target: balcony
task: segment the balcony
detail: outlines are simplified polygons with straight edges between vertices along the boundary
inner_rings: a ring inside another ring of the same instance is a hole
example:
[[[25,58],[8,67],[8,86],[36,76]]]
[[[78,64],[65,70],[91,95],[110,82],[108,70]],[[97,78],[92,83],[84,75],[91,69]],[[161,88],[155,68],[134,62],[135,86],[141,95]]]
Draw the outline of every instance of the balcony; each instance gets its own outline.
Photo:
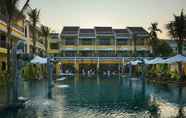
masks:
[[[14,28],[19,31],[24,33],[24,25],[23,27],[19,26],[17,23],[13,25]],[[0,15],[0,21],[6,23],[7,19],[8,18],[3,17],[5,16]]]
[[[4,40],[0,40],[0,47],[2,48],[6,48],[6,41]]]
[[[18,38],[24,39],[24,27],[22,27],[18,25],[14,24],[12,28],[12,35]],[[4,22],[0,17],[0,30],[4,32],[8,31],[7,30],[7,26],[6,22]]]
[[[97,51],[111,51],[115,50],[115,46],[113,45],[96,45],[96,47],[95,47]]]
[[[50,43],[50,49],[53,50],[58,50],[59,48],[59,43]]]
[[[97,43],[95,44],[100,45],[109,45],[107,46],[114,44],[113,42],[115,42],[111,39],[101,39],[97,40]]]
[[[65,39],[63,43],[65,44],[63,45],[76,45],[77,43],[77,39]]]
[[[117,45],[116,47],[117,51],[127,51],[131,50],[132,47],[129,45],[118,45],[120,46]]]
[[[137,45],[136,48],[137,51],[149,51],[150,49],[148,46],[144,45]]]
[[[79,39],[79,45],[95,45],[95,39]]]
[[[13,27],[17,30],[23,33],[24,33],[24,27],[22,27],[18,25],[14,24]]]
[[[0,40],[0,53],[7,53],[6,45],[6,41],[4,40]]]
[[[79,45],[78,48],[80,51],[90,51],[95,50],[95,45]]]
[[[62,46],[61,50],[64,51],[76,51],[77,50],[77,46],[73,45],[67,45],[69,46],[65,45],[63,46]]]

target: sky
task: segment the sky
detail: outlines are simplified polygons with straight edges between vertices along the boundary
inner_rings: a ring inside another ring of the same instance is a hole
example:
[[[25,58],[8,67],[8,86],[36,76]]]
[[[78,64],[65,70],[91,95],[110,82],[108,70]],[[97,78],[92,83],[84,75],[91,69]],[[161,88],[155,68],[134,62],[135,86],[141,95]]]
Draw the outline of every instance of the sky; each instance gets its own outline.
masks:
[[[33,8],[37,8],[41,10],[40,22],[50,27],[53,31],[61,33],[63,26],[79,26],[85,28],[92,28],[95,26],[111,26],[114,28],[124,28],[128,26],[141,26],[147,29],[152,22],[159,22],[159,27],[163,32],[158,36],[165,39],[169,38],[167,31],[165,27],[166,24],[173,19],[173,14],[179,14],[182,8],[185,9],[186,14],[186,0],[30,0],[30,6]]]

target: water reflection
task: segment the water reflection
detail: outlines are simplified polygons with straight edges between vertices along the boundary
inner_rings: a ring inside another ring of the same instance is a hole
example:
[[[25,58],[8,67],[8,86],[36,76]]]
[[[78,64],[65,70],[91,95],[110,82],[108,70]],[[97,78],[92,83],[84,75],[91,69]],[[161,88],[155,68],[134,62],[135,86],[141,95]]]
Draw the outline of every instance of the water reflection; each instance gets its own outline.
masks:
[[[26,81],[22,83],[21,95],[30,98],[30,101],[27,102],[25,108],[11,111],[1,111],[0,114],[3,118],[63,118],[107,118],[136,117],[140,118],[149,117],[163,117],[161,118],[176,117],[181,118],[185,116],[185,112],[186,94],[186,88],[182,86],[172,85],[164,85],[148,84],[141,80],[137,79],[130,79],[114,76],[110,77],[106,76],[96,76],[87,77],[79,75],[73,77],[69,77],[65,80],[56,82],[56,86],[68,85],[68,87],[54,87],[52,93],[53,91],[53,99],[47,99],[48,84],[46,80],[35,81]],[[7,86],[1,86],[0,95],[0,103],[5,104],[9,96],[7,90]]]

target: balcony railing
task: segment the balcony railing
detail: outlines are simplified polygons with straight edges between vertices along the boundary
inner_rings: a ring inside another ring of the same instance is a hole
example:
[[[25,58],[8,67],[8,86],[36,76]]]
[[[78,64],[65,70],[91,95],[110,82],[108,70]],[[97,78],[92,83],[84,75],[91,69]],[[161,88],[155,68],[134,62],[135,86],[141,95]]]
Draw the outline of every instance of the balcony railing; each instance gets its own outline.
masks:
[[[4,41],[0,40],[0,48],[6,48],[7,46],[6,45],[6,41]]]
[[[117,46],[113,45],[63,45],[61,50],[63,51],[64,50],[74,50],[72,51],[83,50],[85,51],[88,50],[86,51],[91,50],[106,51],[115,51],[113,50],[120,51],[125,51],[134,50],[134,46],[128,45],[115,45]],[[141,51],[144,50],[150,50],[150,48],[148,46],[144,45],[139,45],[135,47],[137,48],[136,49]]]
[[[12,26],[19,31],[24,33],[24,28],[15,24]]]
[[[96,56],[98,57],[94,56],[96,57],[55,57],[54,60],[58,61],[62,60],[63,61],[126,61],[138,59],[144,59],[144,57],[136,57],[138,58],[134,57],[100,57]],[[145,57],[145,59],[151,59],[154,57]]]
[[[22,27],[16,24],[13,24],[13,28],[14,28],[19,31],[24,33],[24,27]],[[0,20],[4,22],[5,24],[7,20],[7,18],[2,16],[1,14],[0,16]]]

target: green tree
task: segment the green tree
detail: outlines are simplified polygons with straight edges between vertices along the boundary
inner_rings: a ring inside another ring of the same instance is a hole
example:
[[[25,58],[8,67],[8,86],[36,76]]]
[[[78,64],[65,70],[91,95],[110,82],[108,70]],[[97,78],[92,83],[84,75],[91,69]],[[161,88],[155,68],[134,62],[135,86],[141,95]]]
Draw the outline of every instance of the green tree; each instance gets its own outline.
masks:
[[[41,27],[41,31],[42,35],[45,39],[44,38],[45,50],[46,52],[45,53],[47,57],[48,53],[48,38],[50,34],[50,30],[49,27],[42,25]]]
[[[164,57],[171,56],[173,54],[173,50],[168,43],[164,40],[159,40],[159,42],[157,46],[157,50],[155,51],[157,51],[157,55],[160,56]]]
[[[183,52],[183,43],[186,38],[186,17],[183,10],[182,10],[180,14],[181,15],[174,15],[174,20],[169,22],[167,25],[167,28],[169,32],[169,35],[175,40],[176,40],[178,50],[178,54],[181,54],[182,56]],[[178,63],[178,66],[180,75],[183,75],[182,63]]]
[[[154,22],[155,23],[151,23],[151,25],[148,29],[150,30],[149,45],[152,47],[152,51],[153,55],[157,56],[156,55],[158,50],[159,40],[157,33],[160,32],[161,33],[162,32],[161,29],[158,28],[158,23]]]
[[[36,35],[37,29],[37,25],[39,22],[40,12],[41,11],[36,9],[36,8],[34,9],[32,9],[28,14],[29,18],[31,22],[32,37],[33,43],[33,53],[35,56],[36,52],[36,45],[37,39]]]
[[[133,45],[134,49],[133,56],[136,57],[136,42],[137,38],[136,34],[134,34],[133,39]]]
[[[13,38],[11,36],[12,31],[12,27],[15,23],[15,21],[19,20],[19,18],[23,16],[23,13],[29,4],[29,1],[31,0],[26,0],[21,9],[22,10],[18,10],[18,4],[20,4],[21,0],[0,0],[0,13],[5,19],[4,21],[6,22],[7,26],[6,38],[7,50],[7,78],[12,79],[14,79],[15,76],[14,75],[15,69],[13,65],[13,58],[12,54],[13,42]]]

